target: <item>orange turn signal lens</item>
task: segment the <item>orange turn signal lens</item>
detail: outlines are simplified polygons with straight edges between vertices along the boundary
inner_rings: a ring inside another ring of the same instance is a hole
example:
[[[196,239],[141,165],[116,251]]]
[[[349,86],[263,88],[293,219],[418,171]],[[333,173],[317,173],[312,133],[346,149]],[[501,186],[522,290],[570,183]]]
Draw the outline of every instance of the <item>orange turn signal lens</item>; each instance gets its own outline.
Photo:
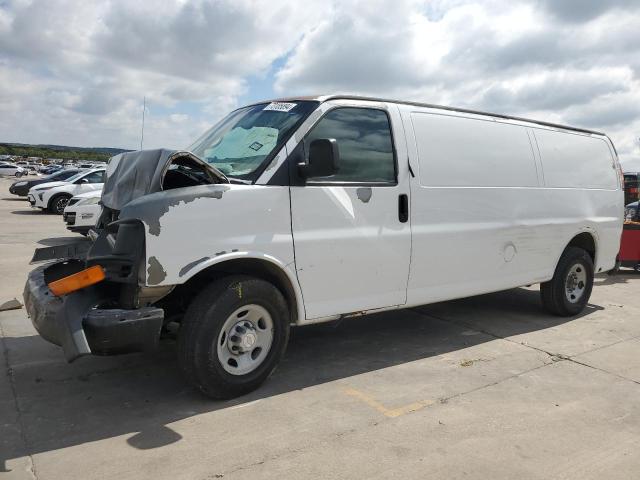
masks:
[[[105,279],[105,273],[103,268],[99,265],[95,265],[79,272],[49,283],[48,286],[54,295],[58,296],[62,296],[100,282]]]

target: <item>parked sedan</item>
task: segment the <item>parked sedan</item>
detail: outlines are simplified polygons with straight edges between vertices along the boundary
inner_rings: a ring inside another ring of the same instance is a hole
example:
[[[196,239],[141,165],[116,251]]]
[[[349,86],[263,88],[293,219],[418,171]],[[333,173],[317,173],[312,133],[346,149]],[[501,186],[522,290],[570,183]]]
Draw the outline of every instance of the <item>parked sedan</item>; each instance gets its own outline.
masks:
[[[31,180],[24,180],[15,182],[10,186],[9,191],[12,194],[20,196],[27,197],[29,190],[33,187],[40,184],[58,181],[65,181],[82,171],[79,169],[64,169],[47,176]]]
[[[80,194],[70,199],[63,213],[63,219],[70,231],[86,235],[91,228],[94,227],[99,216],[102,208],[100,204],[101,191],[92,191],[86,193]]]
[[[24,168],[12,163],[6,162],[0,162],[0,175],[13,176],[19,177],[26,173],[26,171]]]
[[[31,206],[48,210],[53,213],[62,215],[68,202],[73,196],[91,191],[100,191],[103,186],[105,168],[101,169],[95,169],[80,173],[70,178],[65,182],[50,182],[41,184],[31,188],[28,194],[28,199]]]
[[[40,173],[47,175],[54,173],[58,171],[63,170],[64,167],[61,165],[50,165],[43,167],[40,171]]]

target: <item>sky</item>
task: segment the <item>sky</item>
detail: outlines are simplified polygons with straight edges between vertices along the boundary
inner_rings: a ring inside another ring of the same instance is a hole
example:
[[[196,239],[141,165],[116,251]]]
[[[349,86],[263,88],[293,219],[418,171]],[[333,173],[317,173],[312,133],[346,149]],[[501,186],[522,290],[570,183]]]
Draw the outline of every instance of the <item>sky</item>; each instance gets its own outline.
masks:
[[[336,93],[365,94],[491,111],[590,128],[606,132],[614,141],[624,165],[640,164],[640,0],[307,0],[300,2],[281,0],[99,0],[0,0],[0,141],[135,149],[140,147],[142,104],[146,96],[144,148],[184,148],[232,109],[247,103],[281,96]]]

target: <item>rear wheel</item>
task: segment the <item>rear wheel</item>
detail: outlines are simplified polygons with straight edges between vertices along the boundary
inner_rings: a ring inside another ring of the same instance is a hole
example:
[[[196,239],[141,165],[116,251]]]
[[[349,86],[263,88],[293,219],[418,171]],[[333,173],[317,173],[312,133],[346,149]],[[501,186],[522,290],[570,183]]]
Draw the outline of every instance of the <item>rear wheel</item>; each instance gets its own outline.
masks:
[[[71,197],[71,196],[63,194],[54,196],[49,202],[48,209],[52,213],[62,215]]]
[[[191,303],[184,317],[178,336],[178,360],[181,368],[189,382],[208,396],[218,399],[232,398],[252,391],[265,381],[275,369],[283,355],[288,341],[290,320],[288,306],[281,292],[270,283],[260,279],[244,276],[230,276],[215,282],[204,288]]]
[[[550,313],[560,316],[571,316],[579,314],[585,307],[590,297],[593,285],[594,271],[593,262],[589,253],[578,247],[568,247],[560,258],[553,277],[550,281],[541,284],[541,296],[543,305]]]

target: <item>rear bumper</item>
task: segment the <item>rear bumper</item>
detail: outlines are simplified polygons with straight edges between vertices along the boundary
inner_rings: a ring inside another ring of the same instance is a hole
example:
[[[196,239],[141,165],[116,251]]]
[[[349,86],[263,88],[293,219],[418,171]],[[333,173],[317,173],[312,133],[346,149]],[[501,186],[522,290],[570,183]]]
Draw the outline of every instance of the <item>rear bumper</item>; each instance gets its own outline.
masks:
[[[99,309],[94,307],[106,299],[103,284],[98,284],[73,293],[61,298],[53,295],[45,283],[45,273],[51,264],[34,269],[29,275],[24,291],[24,303],[29,316],[35,328],[44,339],[62,347],[67,360],[72,361],[85,354],[110,355],[151,350],[157,347],[165,312],[160,308],[148,307],[133,310],[115,309]]]

